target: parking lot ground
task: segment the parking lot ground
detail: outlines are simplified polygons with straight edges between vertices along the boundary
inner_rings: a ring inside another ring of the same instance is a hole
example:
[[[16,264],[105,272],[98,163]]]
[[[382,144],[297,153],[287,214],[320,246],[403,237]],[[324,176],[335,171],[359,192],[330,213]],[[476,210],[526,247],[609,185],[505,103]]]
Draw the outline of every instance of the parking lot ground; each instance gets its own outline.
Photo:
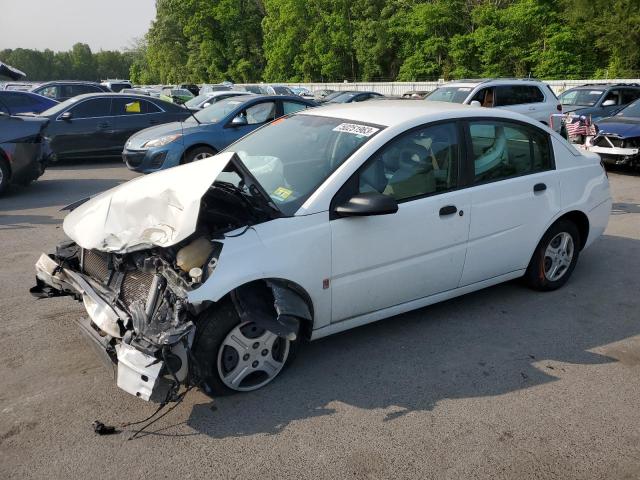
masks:
[[[32,187],[15,189],[0,201],[0,479],[174,478],[313,479],[442,478],[637,479],[640,471],[640,176],[611,173],[614,208],[606,235],[582,255],[570,282],[558,292],[533,293],[515,281],[304,345],[295,363],[279,379],[260,391],[215,399],[193,389],[181,404],[134,440],[128,440],[136,427],[112,436],[96,436],[90,426],[95,419],[112,425],[144,419],[157,408],[120,391],[106,369],[82,339],[72,319],[83,314],[83,306],[67,298],[35,301],[28,292],[34,281],[33,265],[41,251],[49,251],[63,238],[61,206],[135,176],[119,163],[96,163],[53,167]]]

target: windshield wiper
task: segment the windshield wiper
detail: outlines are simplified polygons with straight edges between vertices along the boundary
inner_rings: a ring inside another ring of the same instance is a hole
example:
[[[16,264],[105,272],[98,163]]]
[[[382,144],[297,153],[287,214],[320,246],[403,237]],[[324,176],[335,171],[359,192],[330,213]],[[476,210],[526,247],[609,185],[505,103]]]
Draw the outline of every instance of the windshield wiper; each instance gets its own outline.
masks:
[[[282,211],[277,207],[268,194],[246,166],[242,162],[235,152],[230,162],[236,169],[242,178],[252,198],[258,200],[262,205],[266,213],[272,218],[277,218],[283,216]]]

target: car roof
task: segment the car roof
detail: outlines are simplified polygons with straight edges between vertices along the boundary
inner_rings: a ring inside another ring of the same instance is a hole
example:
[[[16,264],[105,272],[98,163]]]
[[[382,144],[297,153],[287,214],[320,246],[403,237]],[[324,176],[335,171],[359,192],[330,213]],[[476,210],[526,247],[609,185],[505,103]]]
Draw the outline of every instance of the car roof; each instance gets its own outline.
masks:
[[[105,86],[100,83],[91,81],[66,80],[56,80],[54,81],[50,81],[38,84],[37,87],[41,87],[46,85],[59,84],[71,84],[90,85]]]
[[[640,88],[640,84],[636,83],[617,83],[613,84],[605,83],[592,83],[588,84],[585,84],[572,87],[564,91],[575,90],[602,89],[606,89],[623,87]]]
[[[447,102],[427,102],[417,101],[411,102],[404,100],[390,100],[382,102],[368,102],[339,104],[325,104],[318,108],[301,111],[297,114],[329,117],[390,127],[421,118],[425,122],[470,116],[512,118],[520,121],[525,120],[530,123],[530,119],[519,114],[501,109],[492,109]]]
[[[297,95],[268,95],[258,94],[248,93],[250,94],[235,96],[237,97],[231,97],[227,100],[239,102],[248,102],[256,99],[279,100],[288,100],[297,101],[297,102],[315,105],[313,102]]]
[[[250,92],[238,90],[220,90],[211,92],[206,92],[203,94],[209,97],[213,97],[227,95],[231,94],[244,95],[252,95]]]
[[[437,88],[444,87],[475,87],[482,84],[499,85],[539,85],[545,83],[537,79],[529,78],[494,78],[492,79],[462,79],[443,83]]]
[[[95,93],[91,93],[78,95],[70,98],[69,100],[73,100],[78,101],[84,99],[96,97],[105,98],[113,98],[134,97],[149,101],[150,100],[159,100],[156,98],[146,95],[131,93],[107,92],[97,92]]]

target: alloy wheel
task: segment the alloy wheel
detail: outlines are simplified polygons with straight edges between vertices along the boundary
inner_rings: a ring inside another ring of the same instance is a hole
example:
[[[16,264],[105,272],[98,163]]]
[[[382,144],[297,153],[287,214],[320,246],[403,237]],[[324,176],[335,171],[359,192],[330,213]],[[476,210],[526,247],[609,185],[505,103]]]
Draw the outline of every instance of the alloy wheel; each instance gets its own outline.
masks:
[[[257,326],[254,322],[244,322],[232,329],[221,344],[218,353],[217,366],[220,379],[228,388],[238,391],[251,391],[260,388],[268,383],[278,375],[284,366],[289,354],[290,345],[288,340],[280,337],[269,331]]]
[[[544,273],[547,280],[554,282],[563,277],[569,269],[574,255],[574,244],[572,236],[566,232],[561,232],[554,236],[549,243],[545,251],[544,260]]]

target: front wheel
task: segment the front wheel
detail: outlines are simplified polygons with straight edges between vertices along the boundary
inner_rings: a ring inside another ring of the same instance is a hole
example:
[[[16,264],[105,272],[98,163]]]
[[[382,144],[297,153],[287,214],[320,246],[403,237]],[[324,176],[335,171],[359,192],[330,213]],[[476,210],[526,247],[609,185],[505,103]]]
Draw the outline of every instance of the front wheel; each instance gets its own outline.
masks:
[[[186,152],[184,159],[184,163],[190,163],[194,161],[198,161],[215,155],[216,153],[212,148],[208,147],[199,147]]]
[[[572,274],[579,256],[580,236],[577,228],[574,223],[566,220],[560,220],[551,226],[538,244],[525,274],[525,279],[530,287],[538,290],[547,291],[554,290],[564,285]]]
[[[251,321],[241,322],[232,302],[227,299],[221,303],[219,307],[202,318],[196,330],[196,337],[193,347],[193,354],[196,362],[195,367],[196,375],[213,394],[226,395],[236,392],[243,392],[256,390],[271,382],[293,359],[299,340],[293,342],[278,336]]]

